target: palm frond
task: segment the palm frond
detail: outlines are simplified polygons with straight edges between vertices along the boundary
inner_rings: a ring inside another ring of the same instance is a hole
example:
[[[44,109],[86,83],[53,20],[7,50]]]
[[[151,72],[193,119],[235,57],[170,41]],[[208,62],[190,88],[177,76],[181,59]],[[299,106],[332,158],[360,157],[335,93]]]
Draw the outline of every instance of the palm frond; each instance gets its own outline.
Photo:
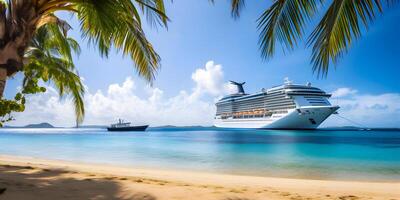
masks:
[[[349,48],[355,40],[361,36],[361,28],[362,24],[366,27],[368,27],[369,22],[375,18],[376,12],[381,12],[382,10],[381,2],[378,0],[364,0],[360,1],[350,0],[342,0],[338,1],[333,1],[324,16],[310,36],[308,40],[308,44],[313,46],[312,55],[313,71],[319,75],[326,76],[327,74],[330,63],[336,64],[338,60]]]
[[[245,0],[231,0],[231,14],[234,19],[235,17],[235,19],[240,17],[240,13],[241,11],[245,6]],[[216,2],[213,0],[209,0],[210,3],[214,4]]]
[[[89,44],[97,46],[101,56],[107,57],[111,48],[114,47],[119,51],[123,51],[124,55],[129,55],[134,62],[137,73],[151,83],[154,78],[155,74],[160,65],[160,58],[146,38],[142,29],[141,18],[138,10],[142,11],[146,16],[150,24],[164,26],[166,27],[169,20],[165,13],[165,9],[164,0],[69,0],[53,0],[47,2],[37,3],[39,8],[39,12],[45,16],[51,16],[56,10],[67,10],[75,13],[80,21],[82,36],[88,40]],[[53,21],[56,19],[52,18],[47,21]]]
[[[258,28],[260,31],[260,37],[259,42],[262,55],[263,58],[269,58],[274,55],[276,47],[276,40],[283,44],[284,49],[292,50],[293,48],[297,46],[298,41],[302,36],[305,23],[308,20],[316,13],[318,3],[322,0],[277,0],[258,18]]]
[[[84,87],[79,76],[69,68],[70,62],[64,59],[51,58],[50,63],[46,63],[46,72],[49,76],[49,80],[51,80],[58,90],[61,97],[67,95],[72,97],[73,102],[75,110],[76,122],[79,124],[83,122],[85,112],[83,100],[84,92]]]
[[[66,21],[59,18],[55,15],[52,13],[48,13],[39,19],[36,23],[36,28],[38,29],[42,26],[48,24],[54,24],[61,28],[64,35],[67,35],[67,32],[73,28],[66,22]]]
[[[79,45],[74,39],[66,37],[65,36],[58,26],[52,24],[48,24],[46,28],[46,31],[48,31],[52,38],[51,39],[47,39],[45,43],[46,47],[46,49],[53,50],[53,54],[58,54],[62,57],[66,59],[71,63],[73,63],[72,53],[76,53],[78,54],[80,53],[80,49]],[[70,66],[73,67],[73,65]]]
[[[78,18],[81,22],[81,28],[84,37],[88,39],[91,44],[97,45],[102,56],[107,56],[111,47],[114,47],[118,50],[122,50],[125,55],[129,55],[136,65],[136,69],[139,75],[151,82],[154,78],[155,72],[159,68],[160,58],[153,48],[149,41],[146,38],[139,21],[135,18],[133,18],[131,14],[136,12],[134,7],[129,0],[118,0],[119,4],[114,0],[88,0],[81,3],[77,4],[78,14]]]
[[[165,9],[164,0],[135,0],[139,5],[142,11],[146,16],[147,17],[147,21],[153,26],[155,26],[159,25],[167,27],[169,19],[165,13]]]
[[[79,43],[75,40],[71,38],[66,38],[67,42],[71,49],[72,50],[76,53],[74,54],[80,55],[81,51],[81,49]]]
[[[80,49],[79,44],[71,38],[66,37],[62,32],[61,28],[53,24],[47,24],[38,29],[25,56],[29,59],[29,63],[24,67],[24,74],[23,87],[29,87],[30,84],[37,84],[38,80],[40,79],[46,82],[50,81],[58,91],[60,97],[68,96],[72,97],[74,105],[77,125],[78,124],[82,123],[85,112],[83,100],[84,92],[84,87],[79,76],[77,74],[72,59],[72,52],[79,53]]]
[[[231,0],[231,13],[232,17],[236,19],[236,17],[237,19],[240,15],[241,10],[245,7],[245,0]]]

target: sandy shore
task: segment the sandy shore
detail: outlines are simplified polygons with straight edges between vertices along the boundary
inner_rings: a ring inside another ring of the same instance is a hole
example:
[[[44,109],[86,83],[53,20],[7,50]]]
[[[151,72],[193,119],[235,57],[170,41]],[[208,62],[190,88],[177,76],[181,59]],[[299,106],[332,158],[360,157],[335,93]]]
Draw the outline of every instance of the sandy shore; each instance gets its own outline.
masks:
[[[229,200],[255,200],[278,199],[379,199],[400,200],[400,181],[396,183],[335,181],[275,178],[229,175],[192,172],[170,171],[147,169],[136,169],[104,165],[87,164],[9,156],[0,156],[0,193],[6,189],[0,196],[0,199],[20,200],[35,199],[41,200],[86,199],[93,199],[154,200],[179,199],[202,200],[206,199]]]

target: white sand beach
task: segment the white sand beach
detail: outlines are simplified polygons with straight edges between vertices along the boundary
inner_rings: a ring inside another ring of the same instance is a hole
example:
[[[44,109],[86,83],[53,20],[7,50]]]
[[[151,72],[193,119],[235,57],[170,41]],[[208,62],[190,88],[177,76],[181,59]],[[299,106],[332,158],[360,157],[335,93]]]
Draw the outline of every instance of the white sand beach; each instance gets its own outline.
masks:
[[[113,199],[152,200],[185,199],[198,200],[202,199],[241,200],[284,199],[400,199],[400,182],[363,182],[297,179],[245,176],[168,170],[140,169],[105,165],[70,162],[11,156],[0,156],[0,188],[7,189],[0,195],[0,199],[22,200],[31,199],[50,200],[57,199],[61,200],[68,199]]]

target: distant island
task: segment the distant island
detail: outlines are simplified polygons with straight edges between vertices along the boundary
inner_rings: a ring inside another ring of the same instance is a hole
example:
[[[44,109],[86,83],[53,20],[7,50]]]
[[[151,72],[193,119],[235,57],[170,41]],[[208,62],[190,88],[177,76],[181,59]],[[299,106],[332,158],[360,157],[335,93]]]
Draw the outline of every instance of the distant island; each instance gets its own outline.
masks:
[[[54,126],[49,123],[45,122],[37,124],[30,124],[23,127],[25,128],[55,128]]]
[[[23,126],[4,126],[4,128],[55,128],[54,126],[49,123],[45,122],[41,123],[35,124],[30,124]]]

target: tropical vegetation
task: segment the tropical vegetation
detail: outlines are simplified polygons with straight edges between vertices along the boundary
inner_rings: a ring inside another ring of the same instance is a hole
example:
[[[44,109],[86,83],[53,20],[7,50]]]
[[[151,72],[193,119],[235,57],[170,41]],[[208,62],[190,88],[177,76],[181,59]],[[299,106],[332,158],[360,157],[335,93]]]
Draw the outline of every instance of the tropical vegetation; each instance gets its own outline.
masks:
[[[44,91],[43,87],[38,85],[41,81],[45,82],[50,81],[55,85],[61,95],[70,95],[73,99],[78,123],[82,122],[84,111],[82,98],[84,90],[82,84],[73,64],[71,52],[79,52],[79,45],[71,38],[67,38],[67,32],[71,28],[69,24],[57,16],[57,10],[71,13],[78,19],[82,36],[91,45],[96,46],[102,56],[107,57],[111,48],[114,48],[132,59],[139,75],[152,83],[155,73],[160,65],[160,58],[143,32],[141,14],[145,15],[148,22],[155,26],[167,26],[168,18],[165,13],[164,0],[37,0],[0,0],[0,117],[3,117],[0,122],[11,120],[10,112],[20,112],[24,110],[25,95]],[[7,80],[18,72],[24,72],[23,90],[17,94],[13,100],[2,98]]]
[[[385,4],[388,7],[393,6],[399,0],[273,0],[271,5],[265,10],[257,20],[260,33],[259,38],[259,44],[262,57],[268,59],[272,57],[276,51],[277,42],[281,43],[284,50],[292,51],[300,42],[304,38],[306,26],[310,24],[313,20],[320,20],[306,39],[307,46],[312,48],[311,62],[313,71],[318,74],[326,77],[331,64],[335,65],[339,60],[349,49],[356,39],[360,38],[364,28],[368,28],[377,15],[383,13]],[[246,0],[231,0],[231,13],[234,18],[238,18],[245,5]]]

